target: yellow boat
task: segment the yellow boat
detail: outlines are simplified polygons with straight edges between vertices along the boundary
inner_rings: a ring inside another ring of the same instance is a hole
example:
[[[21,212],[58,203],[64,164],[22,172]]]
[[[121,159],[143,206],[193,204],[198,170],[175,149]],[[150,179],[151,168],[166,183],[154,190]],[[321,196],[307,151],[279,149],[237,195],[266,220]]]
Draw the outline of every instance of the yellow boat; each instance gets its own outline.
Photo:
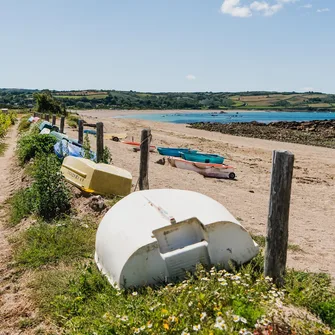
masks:
[[[125,133],[105,133],[104,135],[104,139],[108,140],[112,140],[118,142],[123,139],[127,138],[127,134]]]
[[[110,165],[101,163],[97,164],[90,160],[83,158],[68,156],[64,160],[61,169],[62,174],[64,175],[65,179],[77,187],[88,193],[91,193],[105,195],[112,195],[125,196],[131,193],[132,177],[131,173],[123,169]]]

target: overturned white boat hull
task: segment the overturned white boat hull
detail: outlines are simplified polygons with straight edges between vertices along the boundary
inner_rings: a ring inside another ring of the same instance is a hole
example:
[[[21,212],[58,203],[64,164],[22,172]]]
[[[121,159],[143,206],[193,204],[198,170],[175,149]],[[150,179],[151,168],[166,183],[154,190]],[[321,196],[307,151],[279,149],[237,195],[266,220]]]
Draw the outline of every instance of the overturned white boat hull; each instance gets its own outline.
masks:
[[[167,190],[163,189],[136,192],[127,196],[110,209],[101,222],[97,231],[95,260],[99,268],[113,285],[120,287],[131,287],[157,283],[183,277],[187,271],[193,271],[198,263],[206,265],[220,265],[227,269],[233,264],[242,264],[253,258],[258,252],[258,246],[252,239],[248,233],[232,215],[221,204],[206,196],[195,192],[179,190]]]

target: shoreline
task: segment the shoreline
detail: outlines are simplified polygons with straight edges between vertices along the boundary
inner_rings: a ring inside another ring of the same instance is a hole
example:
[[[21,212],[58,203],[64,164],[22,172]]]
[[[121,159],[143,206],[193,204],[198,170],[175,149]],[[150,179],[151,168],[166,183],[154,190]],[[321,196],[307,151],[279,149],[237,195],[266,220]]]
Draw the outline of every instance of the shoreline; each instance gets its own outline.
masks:
[[[163,114],[205,114],[203,113],[212,114],[220,114],[241,113],[239,112],[248,113],[280,113],[287,112],[294,113],[298,112],[313,113],[321,113],[328,112],[331,114],[335,114],[335,110],[331,111],[312,111],[308,110],[304,111],[300,110],[253,110],[236,109],[222,110],[182,110],[178,109],[172,110],[138,110],[132,109],[126,110],[122,109],[118,110],[102,109],[87,109],[85,110],[68,110],[72,113],[76,113],[84,115],[88,115],[92,116],[92,113],[97,114],[94,116],[98,116],[102,115],[106,118],[106,113],[116,118],[119,116],[133,115],[144,114],[154,114],[158,115]]]

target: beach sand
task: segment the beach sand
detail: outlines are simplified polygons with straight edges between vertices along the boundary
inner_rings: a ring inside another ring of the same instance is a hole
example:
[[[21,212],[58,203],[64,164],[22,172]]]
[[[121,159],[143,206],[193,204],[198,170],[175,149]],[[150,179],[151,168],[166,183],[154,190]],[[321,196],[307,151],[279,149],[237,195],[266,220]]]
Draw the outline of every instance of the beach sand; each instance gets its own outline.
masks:
[[[192,147],[204,152],[221,154],[226,157],[226,163],[236,168],[237,181],[227,180],[209,179],[193,172],[154,163],[162,157],[157,153],[150,154],[149,177],[150,188],[175,188],[195,191],[208,195],[222,204],[233,214],[250,233],[264,236],[266,232],[272,159],[272,150],[288,150],[295,154],[295,162],[291,201],[289,229],[289,245],[288,266],[300,270],[329,273],[334,280],[335,275],[335,150],[332,149],[233,136],[189,128],[185,125],[154,122],[130,119],[116,119],[111,116],[121,115],[120,111],[80,111],[86,121],[90,123],[104,121],[104,130],[108,133],[127,133],[129,140],[134,136],[135,141],[140,141],[141,130],[145,127],[151,127],[153,139],[152,143],[157,146]],[[111,150],[114,165],[127,169],[132,173],[134,186],[138,179],[140,153],[135,153],[130,146],[109,140],[104,142]],[[77,139],[77,131],[68,129],[69,135]],[[95,138],[90,136],[92,147],[95,147]],[[178,111],[161,111],[165,113]]]

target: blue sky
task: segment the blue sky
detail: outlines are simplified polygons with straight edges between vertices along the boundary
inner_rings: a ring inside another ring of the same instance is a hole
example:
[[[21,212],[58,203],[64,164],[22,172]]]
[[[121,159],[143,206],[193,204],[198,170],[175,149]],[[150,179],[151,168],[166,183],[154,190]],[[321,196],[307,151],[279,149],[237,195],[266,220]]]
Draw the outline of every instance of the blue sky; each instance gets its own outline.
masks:
[[[335,0],[329,0],[115,0],[0,0],[0,87],[67,89],[106,89],[148,91],[233,91],[260,90],[297,91],[311,90],[335,93]]]

